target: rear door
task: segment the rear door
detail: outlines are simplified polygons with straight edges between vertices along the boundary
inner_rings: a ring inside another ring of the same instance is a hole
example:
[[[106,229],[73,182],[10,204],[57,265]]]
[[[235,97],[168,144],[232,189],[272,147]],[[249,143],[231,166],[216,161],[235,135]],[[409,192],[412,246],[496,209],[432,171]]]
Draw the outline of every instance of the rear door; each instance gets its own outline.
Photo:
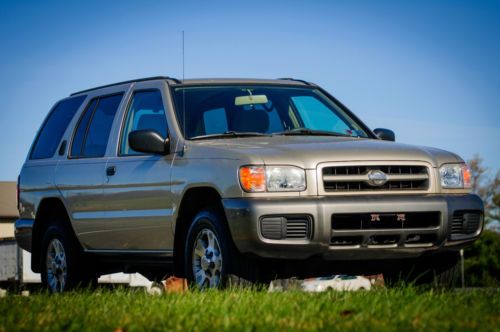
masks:
[[[115,134],[116,156],[109,158],[106,165],[107,173],[104,186],[106,225],[107,233],[99,235],[99,248],[106,249],[127,251],[148,250],[155,250],[169,252],[173,249],[172,214],[172,203],[170,189],[171,166],[173,155],[164,156],[140,153],[131,149],[128,143],[128,134],[134,130],[147,129],[156,130],[163,138],[169,134],[166,113],[167,109],[160,82],[145,82],[136,84],[127,105],[122,115],[122,123],[117,129]]]
[[[107,160],[106,152],[113,122],[124,94],[123,92],[106,95],[96,96],[89,101],[77,124],[72,136],[67,158],[59,161],[56,172],[55,181],[58,188],[62,194],[70,214],[74,229],[82,245],[90,250],[99,244],[94,234],[98,233],[105,226],[106,214],[105,216],[106,204],[102,197],[105,169]]]

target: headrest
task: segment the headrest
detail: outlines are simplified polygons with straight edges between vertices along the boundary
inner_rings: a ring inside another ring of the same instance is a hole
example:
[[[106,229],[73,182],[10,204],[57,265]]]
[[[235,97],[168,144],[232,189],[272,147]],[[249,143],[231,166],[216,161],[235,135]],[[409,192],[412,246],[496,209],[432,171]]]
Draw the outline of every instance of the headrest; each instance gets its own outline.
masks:
[[[232,126],[233,130],[239,132],[256,132],[265,133],[269,128],[269,117],[266,111],[262,110],[247,110],[243,111],[239,110],[234,113],[233,117]]]

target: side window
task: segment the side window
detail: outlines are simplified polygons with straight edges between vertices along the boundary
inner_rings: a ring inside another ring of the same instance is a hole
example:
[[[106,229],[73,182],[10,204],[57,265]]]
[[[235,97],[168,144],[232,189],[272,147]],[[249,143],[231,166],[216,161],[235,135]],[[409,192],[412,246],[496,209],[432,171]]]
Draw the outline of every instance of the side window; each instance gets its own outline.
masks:
[[[48,117],[43,125],[37,138],[30,156],[30,159],[43,159],[52,157],[56,151],[62,137],[69,123],[87,96],[79,96],[73,98],[67,99],[58,103]]]
[[[80,121],[75,133],[71,149],[71,157],[81,157],[85,158],[92,157],[102,157],[105,153],[112,124],[123,94],[119,94],[93,99],[87,108]]]
[[[343,133],[349,133],[352,129],[335,113],[318,99],[310,96],[297,96],[291,98],[305,126],[309,128],[313,128],[317,130],[333,131]]]
[[[128,137],[131,131],[140,130],[155,130],[163,137],[167,137],[167,131],[168,127],[160,90],[148,90],[146,91],[138,91],[134,93],[132,100],[128,109],[124,127],[122,131],[120,151],[120,155],[141,155],[142,153],[135,151],[129,146]]]
[[[203,112],[204,133],[208,135],[209,134],[223,133],[228,130],[228,126],[227,121],[226,112],[224,108],[218,108]]]
[[[77,129],[74,135],[72,144],[71,149],[71,156],[82,156],[82,149],[89,122],[92,115],[95,109],[98,99],[96,98],[91,101],[87,107],[83,115],[80,119],[78,124]]]

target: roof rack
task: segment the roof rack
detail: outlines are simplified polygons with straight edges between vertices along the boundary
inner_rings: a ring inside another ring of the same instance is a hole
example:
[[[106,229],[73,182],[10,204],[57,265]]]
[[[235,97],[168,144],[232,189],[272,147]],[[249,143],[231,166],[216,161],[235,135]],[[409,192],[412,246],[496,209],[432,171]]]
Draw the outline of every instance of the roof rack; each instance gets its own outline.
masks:
[[[111,84],[100,86],[94,88],[83,90],[76,92],[73,93],[69,96],[72,96],[83,93],[88,92],[99,89],[125,84],[139,82],[147,81],[151,80],[164,79],[164,80],[169,79],[174,81],[177,83],[182,83],[181,81],[175,78],[170,77],[166,76],[153,76],[155,77],[150,77],[131,80],[119,82]]]
[[[310,83],[304,80],[292,78],[278,78],[278,80],[287,80],[300,82],[305,84],[306,85],[311,85]]]

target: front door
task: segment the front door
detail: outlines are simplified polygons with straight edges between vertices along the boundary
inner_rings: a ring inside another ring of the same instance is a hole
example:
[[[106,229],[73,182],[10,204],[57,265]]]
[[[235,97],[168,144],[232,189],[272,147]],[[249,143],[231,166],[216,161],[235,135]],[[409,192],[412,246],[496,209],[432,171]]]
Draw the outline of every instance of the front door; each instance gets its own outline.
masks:
[[[172,155],[163,156],[140,153],[130,148],[128,141],[128,136],[131,131],[149,129],[156,130],[163,138],[168,136],[168,125],[161,91],[157,89],[135,89],[125,112],[117,144],[117,156],[108,158],[103,189],[106,207],[105,212],[107,233],[102,233],[98,249],[135,251],[140,250],[150,250],[169,251],[173,249],[172,214],[172,201],[170,195],[170,183]]]

